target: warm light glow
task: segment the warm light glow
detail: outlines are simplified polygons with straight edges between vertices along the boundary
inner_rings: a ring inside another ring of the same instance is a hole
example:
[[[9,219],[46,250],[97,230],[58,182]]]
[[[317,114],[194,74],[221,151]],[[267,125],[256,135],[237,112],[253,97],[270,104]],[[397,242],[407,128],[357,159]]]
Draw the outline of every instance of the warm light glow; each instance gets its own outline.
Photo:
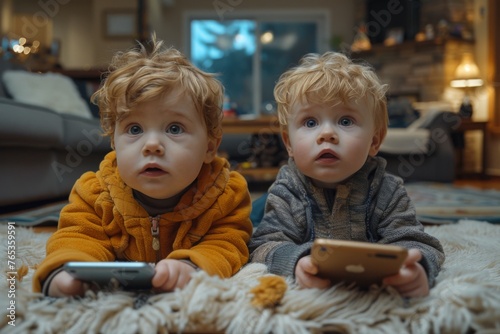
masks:
[[[272,42],[274,38],[274,36],[272,32],[268,31],[268,32],[263,33],[260,38],[262,44],[267,44]]]
[[[455,79],[451,81],[451,87],[457,88],[478,87],[483,85],[483,80],[480,79],[480,73],[478,67],[474,61],[471,53],[464,53],[461,62],[455,71]]]
[[[462,79],[458,80],[452,80],[451,83],[451,87],[457,88],[474,87],[478,87],[483,85],[483,80],[481,79]]]
[[[455,72],[455,79],[476,79],[480,77],[480,73],[478,67],[474,61],[471,53],[464,53],[462,57],[462,60]]]
[[[24,47],[21,47],[23,46],[16,44],[18,45],[14,45],[12,49],[13,49],[14,52],[18,53],[22,53],[24,49]]]
[[[12,45],[12,51],[20,56],[24,57],[30,54],[31,53],[37,53],[38,51],[38,47],[40,46],[40,42],[38,41],[34,41],[30,47],[28,41],[25,37],[20,37],[17,42],[17,44]]]

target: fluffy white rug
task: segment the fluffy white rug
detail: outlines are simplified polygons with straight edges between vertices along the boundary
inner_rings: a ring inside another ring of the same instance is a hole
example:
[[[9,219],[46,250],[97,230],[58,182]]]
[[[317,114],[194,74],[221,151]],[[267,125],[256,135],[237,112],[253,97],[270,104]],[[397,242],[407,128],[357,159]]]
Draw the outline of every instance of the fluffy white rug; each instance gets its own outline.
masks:
[[[44,298],[30,291],[33,268],[44,256],[44,244],[48,234],[35,234],[30,230],[17,227],[15,236],[17,272],[21,272],[29,267],[27,275],[15,285],[15,298],[9,297],[8,271],[6,255],[8,251],[7,227],[0,226],[0,251],[4,260],[0,264],[0,331],[8,333],[138,333],[198,332],[255,333],[304,333],[330,331],[345,333],[463,333],[472,332],[491,333],[500,332],[500,226],[476,221],[461,221],[457,224],[426,227],[427,232],[441,239],[447,256],[446,262],[430,295],[424,298],[404,300],[392,289],[379,288],[363,291],[341,284],[326,290],[298,290],[289,280],[287,290],[279,304],[268,307],[252,306],[252,288],[258,286],[260,277],[274,277],[266,273],[265,267],[257,264],[248,265],[232,278],[225,280],[208,276],[202,272],[197,273],[185,289],[158,295],[135,294],[118,291],[89,294],[83,299],[58,299]],[[7,309],[14,299],[15,311]],[[15,327],[8,324],[15,315]]]

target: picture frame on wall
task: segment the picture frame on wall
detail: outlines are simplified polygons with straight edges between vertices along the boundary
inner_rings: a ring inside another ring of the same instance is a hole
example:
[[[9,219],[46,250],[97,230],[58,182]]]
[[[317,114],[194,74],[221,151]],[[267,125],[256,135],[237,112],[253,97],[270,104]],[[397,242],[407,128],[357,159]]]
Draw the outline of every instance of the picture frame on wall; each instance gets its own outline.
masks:
[[[103,36],[108,39],[133,38],[137,38],[137,18],[136,13],[133,9],[129,10],[124,9],[122,10],[108,10],[104,11],[103,16]]]

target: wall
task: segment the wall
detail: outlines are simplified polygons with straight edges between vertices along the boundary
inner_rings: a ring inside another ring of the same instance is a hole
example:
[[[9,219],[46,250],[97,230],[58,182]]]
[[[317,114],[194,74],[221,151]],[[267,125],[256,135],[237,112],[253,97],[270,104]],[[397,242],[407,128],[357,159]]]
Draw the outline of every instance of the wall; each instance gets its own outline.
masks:
[[[97,35],[99,36],[93,13],[93,6],[84,1],[70,1],[67,5],[61,6],[57,16],[53,20],[54,24],[53,35],[53,39],[61,41],[60,63],[65,68],[81,68],[79,69],[91,68],[95,63],[95,51],[94,44]]]
[[[103,37],[103,13],[108,10],[119,9],[129,9],[135,11],[137,10],[137,0],[92,0],[93,6],[93,13],[94,23],[97,31],[94,31],[95,41],[93,42],[94,52],[94,66],[105,67],[111,58],[117,51],[129,48],[135,45],[135,38],[125,39],[111,39]]]
[[[271,1],[267,0],[226,0],[204,1],[194,0],[170,1],[174,4],[170,6],[162,5],[162,1],[154,0],[148,0],[150,29],[157,32],[158,36],[165,40],[167,44],[174,45],[185,53],[188,47],[185,45],[186,35],[184,20],[186,13],[194,11],[206,11],[213,13],[222,19],[230,17],[232,15],[242,15],[254,11],[263,11],[268,12],[277,11],[281,12],[286,11],[317,11],[326,12],[330,19],[330,23],[329,32],[325,35],[332,36],[339,36],[343,40],[350,43],[354,34],[355,27],[353,18],[354,5],[352,1],[334,0],[309,0],[305,2],[302,0],[275,0]],[[323,42],[329,47],[329,39]]]
[[[105,10],[112,9],[137,9],[137,0],[54,0],[50,1],[30,0],[15,1],[9,0],[0,0],[2,3],[12,1],[13,8],[12,12],[17,15],[22,15],[31,19],[35,16],[39,18],[44,15],[48,17],[53,28],[49,33],[48,39],[55,38],[60,40],[62,49],[60,63],[66,68],[104,67],[117,50],[121,50],[134,46],[135,40],[112,40],[104,38],[102,32],[102,15]],[[227,13],[236,14],[243,12],[262,10],[269,11],[275,10],[282,11],[284,7],[288,10],[313,10],[317,9],[328,12],[331,22],[328,35],[335,35],[350,43],[355,28],[353,19],[353,15],[344,15],[353,12],[353,3],[349,1],[335,0],[309,0],[306,4],[301,0],[278,0],[274,1],[260,0],[220,0],[212,1],[184,0],[180,1],[146,0],[148,12],[149,31],[156,32],[158,37],[165,40],[168,45],[172,45],[186,53],[184,21],[185,13],[192,11],[212,11],[220,14],[215,4],[226,4],[228,9]],[[168,7],[163,3],[172,3]],[[325,46],[330,43],[326,39]]]
[[[65,68],[70,69],[76,68],[81,69],[106,66],[112,56],[116,51],[125,49],[134,45],[135,39],[106,39],[103,35],[103,13],[110,9],[130,9],[135,12],[137,4],[137,0],[54,0],[50,1],[30,0],[15,1],[9,0],[1,0],[3,4],[1,17],[8,16],[5,3],[12,2],[11,14],[14,18],[4,33],[13,39],[29,34],[34,38],[41,38],[41,42],[46,46],[54,40],[58,40],[61,44],[60,64]]]
[[[0,34],[4,36],[7,32],[11,24],[12,2],[12,0],[0,0]]]

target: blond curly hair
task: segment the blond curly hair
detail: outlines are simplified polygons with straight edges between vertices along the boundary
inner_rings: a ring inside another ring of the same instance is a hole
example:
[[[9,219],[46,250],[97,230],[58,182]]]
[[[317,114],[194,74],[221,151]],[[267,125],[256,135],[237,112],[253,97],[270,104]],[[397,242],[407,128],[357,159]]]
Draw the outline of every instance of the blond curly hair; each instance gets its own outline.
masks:
[[[159,97],[179,88],[186,94],[191,97],[197,110],[203,118],[210,138],[219,140],[222,136],[222,106],[224,91],[222,84],[216,79],[214,74],[207,73],[197,68],[180,52],[172,47],[168,48],[163,48],[163,41],[157,40],[154,34],[149,46],[151,51],[147,50],[145,45],[139,43],[138,47],[129,50],[125,52],[119,52],[113,57],[102,85],[91,97],[92,102],[99,106],[101,126],[105,135],[110,136],[112,148],[114,145],[114,134],[116,122],[142,103]]]
[[[335,106],[341,103],[346,104],[364,102],[373,110],[376,131],[384,138],[387,131],[388,119],[386,94],[388,86],[381,83],[374,71],[369,65],[355,63],[343,54],[335,52],[327,52],[321,55],[317,54],[307,54],[300,61],[299,65],[282,74],[274,90],[274,95],[277,105],[278,117],[282,130],[286,129],[290,108],[296,103],[306,103]]]

